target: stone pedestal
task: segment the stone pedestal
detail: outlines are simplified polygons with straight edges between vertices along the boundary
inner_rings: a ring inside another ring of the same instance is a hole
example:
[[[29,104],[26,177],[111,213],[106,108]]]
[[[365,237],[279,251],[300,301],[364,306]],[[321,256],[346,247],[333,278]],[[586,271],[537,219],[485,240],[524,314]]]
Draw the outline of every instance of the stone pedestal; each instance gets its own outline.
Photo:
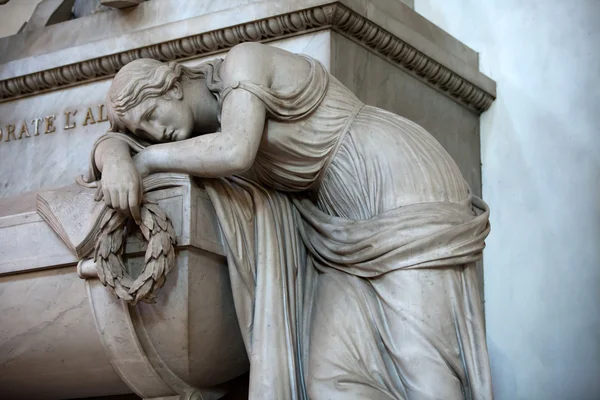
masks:
[[[200,390],[204,398],[220,398],[228,387],[221,385],[247,372],[248,363],[236,317],[225,260],[213,208],[204,191],[189,181],[153,192],[146,197],[158,203],[172,221],[177,235],[177,263],[155,303],[129,306],[109,293],[98,280],[92,260],[79,262],[36,212],[32,196],[0,200],[0,243],[0,300],[0,390],[5,398],[67,398],[109,395],[133,392],[144,398],[155,398]],[[145,245],[138,236],[132,236],[125,247],[130,270],[135,271],[143,264]]]
[[[0,392],[11,398],[71,398],[135,393],[146,398],[174,395],[187,385],[210,389],[245,372],[247,365],[232,306],[226,267],[210,204],[201,189],[192,184],[154,194],[170,212],[181,236],[177,273],[169,277],[157,304],[128,307],[113,299],[93,277],[83,281],[77,274],[76,259],[34,211],[31,191],[68,185],[87,168],[92,143],[109,128],[104,101],[112,75],[127,62],[142,57],[198,63],[208,58],[224,56],[231,47],[244,41],[260,41],[319,59],[333,75],[357,94],[362,101],[412,119],[430,131],[448,149],[476,194],[480,194],[479,115],[490,106],[495,96],[495,83],[478,72],[477,54],[397,0],[346,0],[256,1],[250,0],[200,1],[150,0],[130,9],[113,10],[0,39],[0,184],[0,357]],[[209,389],[205,395],[218,397],[223,391]],[[135,245],[132,241],[130,262],[135,263]]]

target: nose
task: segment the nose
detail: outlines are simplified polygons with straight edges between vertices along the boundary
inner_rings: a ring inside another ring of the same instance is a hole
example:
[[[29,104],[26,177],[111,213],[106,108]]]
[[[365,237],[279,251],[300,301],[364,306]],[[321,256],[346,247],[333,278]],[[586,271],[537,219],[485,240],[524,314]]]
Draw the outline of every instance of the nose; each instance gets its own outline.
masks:
[[[162,126],[162,125],[155,122],[145,122],[143,127],[145,131],[157,140],[161,140],[164,136],[166,129],[166,127]]]

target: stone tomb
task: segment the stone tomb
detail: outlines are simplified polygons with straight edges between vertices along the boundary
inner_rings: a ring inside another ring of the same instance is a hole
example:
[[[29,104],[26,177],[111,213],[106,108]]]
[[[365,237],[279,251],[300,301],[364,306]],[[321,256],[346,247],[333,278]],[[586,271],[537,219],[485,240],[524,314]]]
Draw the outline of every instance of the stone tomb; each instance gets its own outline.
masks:
[[[147,398],[174,395],[172,386],[179,392],[191,391],[190,386],[211,388],[247,372],[248,363],[236,318],[218,228],[213,218],[214,210],[204,191],[187,177],[187,181],[152,192],[147,199],[157,202],[172,220],[177,236],[177,264],[167,281],[156,304],[140,304],[131,308],[110,294],[100,283],[93,263],[81,263],[66,245],[62,242],[37,213],[34,196],[22,196],[15,200],[1,199],[0,240],[13,245],[3,247],[0,263],[2,295],[1,317],[2,335],[2,395],[11,398],[64,398],[97,396],[134,392]],[[135,271],[143,262],[145,243],[137,237],[130,237],[126,250],[129,268]],[[206,391],[205,397],[210,398],[214,391]],[[225,393],[215,389],[214,394]]]
[[[455,159],[475,194],[481,194],[479,114],[487,109],[495,97],[495,83],[478,72],[477,54],[420,16],[398,0],[371,2],[356,0],[259,1],[183,2],[172,0],[151,0],[129,10],[110,11],[28,32],[0,40],[0,100],[0,391],[2,398],[62,399],[134,393],[146,399],[182,394],[194,387],[202,389],[204,398],[220,398],[228,389],[226,382],[247,372],[248,363],[237,325],[219,231],[211,205],[200,184],[190,180],[151,193],[172,220],[178,236],[177,267],[159,293],[158,303],[130,307],[111,296],[95,277],[93,265],[81,264],[37,213],[35,206],[36,192],[69,185],[87,169],[92,143],[109,128],[103,101],[114,72],[131,59],[142,57],[184,61],[189,64],[224,55],[229,48],[242,41],[263,41],[294,52],[307,54],[321,61],[330,72],[368,104],[384,108],[415,121],[432,133]],[[127,246],[130,267],[138,266],[143,245],[133,236]]]

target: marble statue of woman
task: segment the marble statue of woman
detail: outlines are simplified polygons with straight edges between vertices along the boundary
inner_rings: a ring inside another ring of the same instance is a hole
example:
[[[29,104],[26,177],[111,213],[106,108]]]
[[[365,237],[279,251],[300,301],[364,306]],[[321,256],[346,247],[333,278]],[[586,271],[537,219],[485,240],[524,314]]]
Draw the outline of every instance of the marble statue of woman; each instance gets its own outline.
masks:
[[[251,366],[249,395],[250,399],[491,399],[491,381],[475,262],[480,258],[489,229],[487,205],[472,195],[455,162],[430,134],[413,122],[389,112],[364,104],[313,58],[252,42],[235,46],[226,57],[192,67],[146,59],[129,62],[116,76],[108,93],[107,110],[113,129],[93,146],[92,173],[101,183],[105,203],[139,220],[140,176],[160,172],[181,172],[200,178],[215,208],[224,239],[237,314]]]

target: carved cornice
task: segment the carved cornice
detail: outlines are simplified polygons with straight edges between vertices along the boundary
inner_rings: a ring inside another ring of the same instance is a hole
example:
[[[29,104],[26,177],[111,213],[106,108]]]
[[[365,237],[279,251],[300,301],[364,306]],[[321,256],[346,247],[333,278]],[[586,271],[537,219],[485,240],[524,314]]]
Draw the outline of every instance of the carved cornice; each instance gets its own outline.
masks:
[[[348,36],[375,52],[387,58],[404,69],[414,74],[435,88],[468,107],[480,113],[488,110],[495,98],[494,96],[421,52],[412,46],[378,26],[369,20],[345,7],[339,5],[336,9],[332,24],[335,30]]]
[[[322,29],[332,29],[348,37],[374,52],[379,54],[465,106],[480,113],[488,109],[494,100],[494,96],[392,34],[359,14],[340,4],[333,3],[251,22],[118,53],[0,81],[0,102],[112,77],[122,67],[130,61],[140,58],[152,58],[164,61],[179,60],[208,55],[226,50],[242,42],[257,41],[270,41]]]

